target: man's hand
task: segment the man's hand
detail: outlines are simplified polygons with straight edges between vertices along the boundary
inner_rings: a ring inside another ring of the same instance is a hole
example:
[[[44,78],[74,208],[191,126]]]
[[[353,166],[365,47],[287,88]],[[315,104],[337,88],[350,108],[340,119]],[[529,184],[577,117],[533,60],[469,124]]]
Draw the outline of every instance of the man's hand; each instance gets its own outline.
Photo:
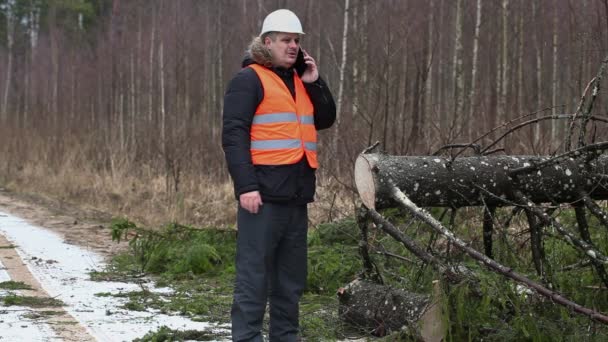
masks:
[[[307,67],[306,71],[302,74],[301,79],[303,82],[308,83],[312,83],[316,81],[318,79],[319,75],[317,66],[315,61],[306,51],[302,49],[302,51],[304,55],[304,60],[307,65]]]
[[[257,214],[259,210],[259,207],[263,204],[261,198],[259,191],[251,191],[253,192],[242,193],[239,197],[241,207],[253,214]]]

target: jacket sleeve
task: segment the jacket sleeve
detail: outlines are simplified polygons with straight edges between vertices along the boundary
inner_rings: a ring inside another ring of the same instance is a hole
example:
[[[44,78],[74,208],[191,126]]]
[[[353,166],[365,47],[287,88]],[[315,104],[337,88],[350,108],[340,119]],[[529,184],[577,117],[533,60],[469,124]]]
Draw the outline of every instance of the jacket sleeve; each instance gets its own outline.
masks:
[[[250,68],[244,68],[231,80],[225,93],[223,115],[222,144],[229,172],[234,183],[236,197],[241,194],[259,189],[250,151],[250,130],[254,114],[263,96],[261,83],[255,72]]]
[[[323,79],[320,76],[314,83],[304,83],[305,87],[314,106],[314,114],[315,128],[318,130],[326,129],[332,126],[336,118],[336,106],[332,95],[327,85]]]

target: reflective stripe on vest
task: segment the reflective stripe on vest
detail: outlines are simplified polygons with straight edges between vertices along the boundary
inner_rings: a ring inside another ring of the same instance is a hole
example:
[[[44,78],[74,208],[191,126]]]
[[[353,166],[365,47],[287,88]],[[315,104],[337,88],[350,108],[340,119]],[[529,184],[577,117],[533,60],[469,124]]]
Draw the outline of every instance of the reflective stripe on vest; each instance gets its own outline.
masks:
[[[257,74],[264,90],[264,97],[258,106],[252,122],[251,131],[251,152],[253,165],[283,165],[297,163],[305,156],[311,168],[318,168],[317,151],[317,136],[314,124],[314,108],[301,80],[294,71],[295,100],[281,78],[269,69],[256,64],[249,65]]]

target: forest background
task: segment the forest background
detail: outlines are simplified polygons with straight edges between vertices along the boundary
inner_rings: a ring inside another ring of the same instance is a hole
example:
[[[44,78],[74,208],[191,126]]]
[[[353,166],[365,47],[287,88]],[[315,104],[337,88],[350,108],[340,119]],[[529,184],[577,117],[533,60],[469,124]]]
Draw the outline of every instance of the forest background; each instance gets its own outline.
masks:
[[[365,148],[377,140],[389,154],[430,154],[445,144],[469,142],[500,124],[527,114],[540,115],[573,113],[588,82],[592,79],[608,49],[608,0],[328,0],[324,1],[266,0],[0,0],[0,185],[16,191],[37,193],[101,209],[153,226],[170,221],[207,226],[228,226],[234,224],[235,202],[221,147],[222,98],[228,81],[238,70],[248,42],[259,32],[264,15],[278,8],[290,8],[301,18],[305,33],[301,45],[314,56],[335,97],[339,118],[332,129],[320,133],[321,167],[318,177],[318,192],[311,218],[314,224],[353,214],[356,197],[352,177],[354,158]],[[558,150],[567,122],[554,120],[518,132],[501,144],[507,154],[551,153]],[[603,89],[594,107],[599,116],[608,114],[608,94]]]

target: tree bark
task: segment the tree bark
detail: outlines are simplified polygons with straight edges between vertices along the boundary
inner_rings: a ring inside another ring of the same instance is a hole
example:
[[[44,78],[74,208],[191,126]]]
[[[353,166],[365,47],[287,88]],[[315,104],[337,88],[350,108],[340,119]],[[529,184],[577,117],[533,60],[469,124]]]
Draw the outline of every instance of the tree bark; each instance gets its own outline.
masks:
[[[552,54],[553,52],[552,61],[552,113],[553,115],[557,114],[557,103],[558,93],[557,95],[558,87],[557,79],[558,71],[557,73],[558,61],[558,24],[559,26],[558,17],[558,12],[557,7],[559,4],[557,0],[554,3],[553,31],[552,40]],[[555,121],[551,121],[551,141],[556,143],[558,134],[558,125],[559,123]]]
[[[464,86],[463,63],[463,53],[464,49],[463,34],[463,7],[464,5],[462,0],[458,0],[457,3],[455,27],[455,35],[454,37],[455,41],[453,65],[454,93],[454,119],[458,121],[456,118],[463,117],[464,107]]]
[[[336,131],[340,131],[340,127],[341,121],[343,100],[344,94],[345,72],[347,60],[349,25],[348,27],[349,9],[349,0],[344,0],[343,24],[342,43],[342,56],[339,74],[339,79],[338,96],[336,106],[336,118],[335,127]],[[338,134],[334,134],[333,138],[332,149],[335,157],[339,157],[338,144]],[[339,169],[339,159],[335,159],[338,163],[336,169]]]
[[[401,289],[357,279],[353,281],[346,286],[338,290],[339,304],[339,314],[341,318],[352,325],[372,331],[377,336],[384,336],[391,332],[398,331],[406,327],[410,329],[414,336],[418,335],[416,324],[425,312],[430,303],[429,296],[407,292]],[[422,340],[419,336],[417,339]]]
[[[583,189],[594,199],[608,199],[608,185],[600,182],[602,170],[608,167],[608,156],[601,156],[589,164],[588,177],[584,177],[581,171],[587,165],[581,165],[573,159],[566,158],[544,166],[538,170],[521,174],[516,178],[509,175],[512,170],[532,166],[550,159],[549,157],[529,156],[486,156],[458,158],[452,161],[448,158],[431,156],[395,156],[372,153],[359,155],[355,164],[355,182],[363,203],[369,208],[382,208],[395,206],[391,199],[388,181],[392,180],[415,203],[420,206],[462,207],[467,206],[504,206],[517,201],[512,192],[519,189],[535,203],[548,202],[565,203],[580,199],[579,189]]]
[[[469,112],[467,122],[473,118],[476,110],[477,86],[478,61],[479,59],[479,44],[481,24],[482,14],[482,0],[477,0],[476,11],[476,16],[474,36],[471,78],[471,87],[469,95]],[[471,137],[471,131],[474,125],[467,125],[467,137]]]
[[[543,94],[541,89],[542,85],[543,66],[542,59],[543,46],[541,37],[542,31],[541,32],[542,25],[536,24],[540,21],[539,10],[540,3],[539,0],[532,0],[532,14],[535,27],[534,34],[534,42],[536,49],[535,53],[536,61],[536,96],[537,102],[535,103],[537,111],[542,108],[543,98]],[[539,143],[541,138],[541,125],[533,125],[533,141],[536,146]]]
[[[502,0],[502,59],[501,63],[502,67],[501,86],[501,91],[498,103],[499,103],[501,116],[499,117],[501,122],[508,121],[507,97],[508,95],[510,84],[510,72],[509,49],[511,49],[509,42],[510,39],[509,34],[509,0]]]

